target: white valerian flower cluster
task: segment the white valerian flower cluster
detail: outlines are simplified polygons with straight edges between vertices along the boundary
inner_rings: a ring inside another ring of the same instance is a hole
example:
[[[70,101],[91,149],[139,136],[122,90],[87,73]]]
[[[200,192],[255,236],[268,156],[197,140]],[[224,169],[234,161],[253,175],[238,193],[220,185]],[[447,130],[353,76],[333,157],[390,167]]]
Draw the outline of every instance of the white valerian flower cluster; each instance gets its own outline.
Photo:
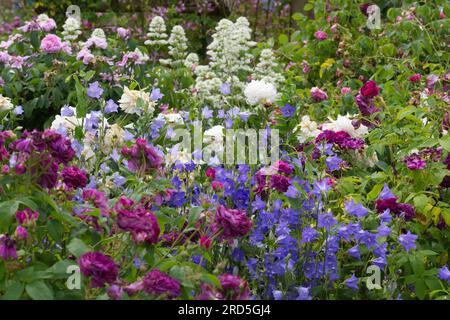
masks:
[[[1,93],[0,96],[0,112],[2,112],[10,110],[15,106],[12,103],[10,98],[6,97],[4,97]]]
[[[268,83],[264,81],[258,80],[253,80],[246,85],[244,92],[245,97],[247,102],[251,105],[255,105],[262,104],[268,102],[273,103],[277,98],[277,92],[274,85],[272,83]]]
[[[284,78],[279,70],[280,67],[277,62],[274,55],[273,51],[270,49],[263,49],[261,52],[259,61],[252,76],[253,79],[257,80],[261,80],[267,83],[270,83],[277,87],[277,85],[284,81]]]
[[[242,94],[247,78],[252,70],[252,66],[253,57],[249,50],[257,44],[251,40],[251,31],[248,20],[244,17],[239,17],[235,23],[227,19],[222,19],[218,24],[212,37],[214,39],[207,48],[207,53],[210,63],[206,66],[199,66],[195,69],[196,77],[195,88],[200,96],[210,101],[215,105],[224,98],[221,93],[221,87],[224,83],[229,87],[232,93],[232,97],[236,99],[243,98]]]
[[[131,90],[127,87],[124,87],[124,91],[119,101],[119,106],[125,113],[132,114],[141,114],[144,112],[149,115],[153,114],[154,110],[155,102],[150,100],[150,94],[142,90]]]
[[[147,38],[148,38],[144,43],[146,44],[144,45],[157,46],[163,46],[167,44],[167,40],[168,36],[166,32],[166,26],[164,20],[161,16],[155,16],[152,20],[149,25],[149,30],[147,34]]]
[[[63,26],[63,29],[62,34],[64,38],[64,40],[68,41],[72,41],[77,39],[80,34],[82,33],[80,29],[81,28],[81,24],[79,20],[73,17],[68,17],[65,22]]]
[[[169,53],[170,59],[159,59],[162,64],[170,65],[173,67],[180,67],[184,65],[185,59],[187,55],[187,47],[188,49],[187,43],[188,41],[186,37],[185,32],[182,26],[177,25],[172,28],[170,37],[168,41],[169,47]]]
[[[186,57],[184,61],[184,63],[185,67],[189,68],[193,70],[199,65],[199,56],[195,53],[189,53]]]

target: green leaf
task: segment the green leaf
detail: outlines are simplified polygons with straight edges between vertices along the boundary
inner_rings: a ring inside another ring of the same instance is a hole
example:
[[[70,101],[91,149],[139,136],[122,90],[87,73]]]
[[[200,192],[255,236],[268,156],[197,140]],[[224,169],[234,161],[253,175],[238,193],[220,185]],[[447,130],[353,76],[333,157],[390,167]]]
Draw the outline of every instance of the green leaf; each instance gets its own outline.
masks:
[[[63,226],[59,221],[53,220],[49,220],[46,224],[46,225],[48,232],[52,239],[56,241],[57,242],[61,242],[63,235],[64,231],[64,227]]]
[[[24,284],[20,282],[16,281],[12,281],[6,288],[5,294],[3,295],[2,299],[5,300],[17,300],[21,297],[24,290]]]
[[[425,282],[423,279],[419,279],[415,282],[414,287],[415,285],[415,291],[417,295],[418,298],[422,300],[426,297],[427,291],[427,287]]]
[[[7,231],[7,230],[12,222],[13,218],[15,214],[18,209],[19,204],[17,201],[11,200],[0,203],[0,230],[2,230]]]
[[[305,12],[310,11],[314,8],[313,5],[314,4],[309,3],[305,4],[305,5],[303,9]]]
[[[67,246],[67,248],[69,251],[70,252],[78,258],[84,253],[92,251],[92,249],[81,240],[77,238],[75,238],[71,240],[71,241]]]
[[[192,207],[190,210],[189,214],[188,223],[188,227],[192,227],[198,220],[200,215],[201,209],[200,207]]]
[[[39,32],[35,31],[31,31],[30,36],[30,40],[32,45],[36,50],[39,49],[40,45]]]
[[[385,184],[376,184],[372,189],[367,195],[367,200],[373,200],[378,196],[382,189],[384,185]]]
[[[415,275],[419,276],[423,274],[425,271],[425,266],[423,260],[418,257],[414,256],[410,256],[409,259],[413,270]]]
[[[77,99],[76,110],[77,117],[83,118],[86,116],[87,112],[87,104],[86,91],[84,87],[81,84],[77,76],[74,76],[75,82],[75,87],[77,95]]]
[[[200,278],[200,280],[207,283],[212,285],[217,288],[221,288],[221,285],[219,279],[215,276],[211,274],[202,274]]]
[[[444,149],[449,152],[450,152],[450,135],[445,135],[443,138],[439,139],[439,142],[440,144],[443,148]]]
[[[53,300],[53,293],[51,289],[42,281],[36,281],[27,285],[25,289],[28,295],[34,300]]]
[[[285,34],[280,34],[278,38],[279,43],[282,45],[286,44],[287,42],[288,44],[289,39],[287,35]]]
[[[68,268],[73,265],[77,265],[75,261],[73,260],[63,260],[56,263],[52,266],[46,270],[47,273],[52,275],[52,279],[54,278],[63,279],[67,279],[68,275]]]

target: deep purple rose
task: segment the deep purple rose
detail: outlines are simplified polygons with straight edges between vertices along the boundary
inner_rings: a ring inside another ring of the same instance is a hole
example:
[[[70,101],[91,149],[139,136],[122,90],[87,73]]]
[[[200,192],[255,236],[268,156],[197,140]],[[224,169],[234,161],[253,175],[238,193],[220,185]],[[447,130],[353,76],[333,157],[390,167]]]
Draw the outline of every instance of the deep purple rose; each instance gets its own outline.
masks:
[[[91,288],[100,288],[105,286],[105,284],[111,284],[115,282],[117,278],[118,274],[118,269],[116,265],[113,260],[109,257],[99,252],[89,252],[84,254],[79,258],[78,263],[80,267],[82,273],[87,277],[91,277]]]

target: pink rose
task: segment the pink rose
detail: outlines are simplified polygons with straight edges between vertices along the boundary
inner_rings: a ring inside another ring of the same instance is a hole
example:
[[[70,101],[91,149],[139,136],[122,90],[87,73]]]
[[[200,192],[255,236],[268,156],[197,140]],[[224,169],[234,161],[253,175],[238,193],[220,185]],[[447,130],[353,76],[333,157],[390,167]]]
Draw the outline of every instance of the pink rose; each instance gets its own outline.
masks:
[[[319,40],[326,40],[328,37],[327,33],[319,30],[314,33],[315,38]]]

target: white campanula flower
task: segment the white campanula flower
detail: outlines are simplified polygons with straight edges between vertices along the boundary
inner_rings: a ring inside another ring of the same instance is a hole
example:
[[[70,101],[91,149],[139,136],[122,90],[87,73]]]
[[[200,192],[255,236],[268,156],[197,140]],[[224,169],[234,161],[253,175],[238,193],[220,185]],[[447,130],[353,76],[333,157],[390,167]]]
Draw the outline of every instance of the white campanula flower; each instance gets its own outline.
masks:
[[[13,109],[14,105],[12,103],[10,98],[6,97],[4,97],[1,93],[0,96],[0,112],[8,111],[9,110]]]
[[[154,102],[150,100],[150,95],[148,92],[136,90],[131,90],[126,86],[119,102],[119,106],[125,113],[134,114],[141,114],[145,109],[147,113],[152,114],[154,111]]]
[[[297,133],[297,138],[300,143],[306,142],[305,141],[309,138],[314,138],[318,136],[321,132],[322,131],[318,129],[318,124],[314,121],[312,121],[308,115],[306,115],[301,118],[301,122],[300,123],[295,130]]]
[[[160,113],[156,119],[165,121],[166,123],[176,125],[185,123],[184,122],[184,120],[181,114],[177,113],[168,113],[166,114]]]
[[[258,80],[253,80],[245,86],[244,94],[248,103],[251,105],[255,105],[266,102],[274,102],[277,98],[277,92],[273,84]]]
[[[183,164],[190,162],[192,158],[191,153],[186,150],[184,150],[181,143],[177,143],[179,144],[176,144],[171,148],[166,149],[168,150],[166,157],[166,163],[169,164],[174,164],[178,162],[179,162]]]
[[[112,124],[106,131],[104,139],[104,145],[106,149],[105,151],[108,152],[117,147],[118,148],[123,144],[125,132],[123,128],[122,128],[117,124]]]

